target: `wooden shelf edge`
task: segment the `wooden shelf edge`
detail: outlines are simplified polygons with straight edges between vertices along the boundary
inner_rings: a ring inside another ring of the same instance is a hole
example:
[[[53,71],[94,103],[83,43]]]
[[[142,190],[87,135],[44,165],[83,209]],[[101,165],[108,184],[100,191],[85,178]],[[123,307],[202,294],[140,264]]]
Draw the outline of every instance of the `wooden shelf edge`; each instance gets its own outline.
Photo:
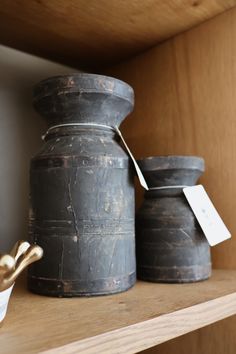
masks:
[[[162,315],[156,318],[118,329],[99,335],[91,337],[87,339],[76,341],[67,345],[41,352],[44,354],[73,354],[77,353],[84,354],[95,354],[99,353],[108,354],[116,354],[119,347],[119,354],[130,354],[139,352],[190,332],[211,324],[228,317],[236,314],[236,292],[233,293],[199,304],[180,310],[168,314]]]

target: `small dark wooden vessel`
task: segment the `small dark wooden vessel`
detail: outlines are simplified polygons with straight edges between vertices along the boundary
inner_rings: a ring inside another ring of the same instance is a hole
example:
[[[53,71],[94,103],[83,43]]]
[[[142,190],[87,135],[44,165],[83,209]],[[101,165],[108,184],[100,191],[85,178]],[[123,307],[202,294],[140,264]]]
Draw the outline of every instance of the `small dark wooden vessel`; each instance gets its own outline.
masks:
[[[37,111],[47,119],[50,128],[45,138],[45,143],[40,152],[31,160],[30,177],[30,197],[31,201],[30,220],[30,239],[44,249],[44,259],[31,267],[28,276],[28,286],[31,291],[41,294],[55,296],[85,296],[110,294],[126,290],[134,284],[136,278],[134,215],[134,200],[133,167],[127,154],[120,145],[118,135],[109,127],[118,126],[133,109],[134,97],[132,88],[122,81],[109,77],[90,74],[73,74],[75,75],[53,77],[43,81],[36,86],[34,92],[34,105]]]
[[[145,192],[145,198],[143,204],[136,217],[137,257],[137,268],[138,278],[149,281],[158,282],[179,283],[200,281],[209,278],[211,274],[211,268],[210,247],[182,191],[182,186],[193,186],[204,171],[204,161],[202,158],[189,156],[170,156],[166,157],[151,157],[140,160],[139,164],[148,184],[150,190]]]

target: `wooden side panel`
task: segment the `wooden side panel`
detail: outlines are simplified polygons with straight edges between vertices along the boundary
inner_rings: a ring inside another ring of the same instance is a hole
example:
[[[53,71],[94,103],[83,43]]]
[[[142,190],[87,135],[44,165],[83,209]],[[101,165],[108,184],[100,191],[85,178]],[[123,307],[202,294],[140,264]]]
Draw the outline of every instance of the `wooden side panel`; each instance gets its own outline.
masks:
[[[122,129],[127,140],[136,157],[156,155],[179,154],[199,155],[205,158],[206,164],[206,171],[201,181],[205,186],[214,203],[233,235],[236,233],[236,220],[235,216],[236,204],[236,71],[236,9],[231,10],[189,31],[175,37],[139,56],[110,69],[107,73],[122,79],[131,84],[134,88],[136,96],[136,105],[134,113],[124,123]],[[236,268],[236,240],[233,236],[231,240],[217,246],[212,249],[214,267],[221,268]],[[139,189],[139,195],[143,194]]]

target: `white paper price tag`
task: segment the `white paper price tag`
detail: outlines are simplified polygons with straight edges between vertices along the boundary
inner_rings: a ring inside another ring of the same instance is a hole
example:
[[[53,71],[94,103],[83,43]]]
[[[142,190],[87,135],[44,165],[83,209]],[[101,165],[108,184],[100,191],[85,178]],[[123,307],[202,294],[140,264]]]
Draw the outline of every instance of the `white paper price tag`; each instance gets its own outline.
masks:
[[[213,246],[231,237],[229,230],[226,227],[202,185],[196,185],[198,186],[187,187],[183,189],[184,194],[204,233],[210,245]]]

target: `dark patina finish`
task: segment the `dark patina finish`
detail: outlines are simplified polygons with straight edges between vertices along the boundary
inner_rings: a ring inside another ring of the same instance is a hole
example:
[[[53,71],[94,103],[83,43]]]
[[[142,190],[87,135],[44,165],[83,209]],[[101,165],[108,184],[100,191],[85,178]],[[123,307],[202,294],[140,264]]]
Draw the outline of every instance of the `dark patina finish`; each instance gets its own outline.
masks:
[[[46,136],[42,150],[31,160],[30,181],[31,210],[30,215],[30,238],[44,249],[44,256],[42,260],[31,267],[28,276],[28,289],[40,294],[55,296],[89,296],[115,293],[127,290],[135,283],[136,277],[134,227],[134,200],[133,167],[127,154],[120,145],[116,133],[107,126],[118,126],[133,109],[134,99],[132,88],[122,81],[108,77],[90,74],[73,74],[75,75],[53,77],[39,83],[34,90],[34,105],[37,111],[46,118],[50,127],[60,124],[82,123],[95,124],[78,126],[72,124],[51,129]]]
[[[199,281],[209,278],[211,271],[211,262],[209,245],[182,191],[182,187],[175,188],[166,188],[146,191],[144,201],[142,206],[137,214],[136,223],[137,245],[137,272],[140,279],[156,282],[163,282],[178,283]],[[193,186],[204,171],[204,159],[197,157],[183,156],[151,157],[140,160],[139,164],[148,184],[149,188],[176,186]]]

